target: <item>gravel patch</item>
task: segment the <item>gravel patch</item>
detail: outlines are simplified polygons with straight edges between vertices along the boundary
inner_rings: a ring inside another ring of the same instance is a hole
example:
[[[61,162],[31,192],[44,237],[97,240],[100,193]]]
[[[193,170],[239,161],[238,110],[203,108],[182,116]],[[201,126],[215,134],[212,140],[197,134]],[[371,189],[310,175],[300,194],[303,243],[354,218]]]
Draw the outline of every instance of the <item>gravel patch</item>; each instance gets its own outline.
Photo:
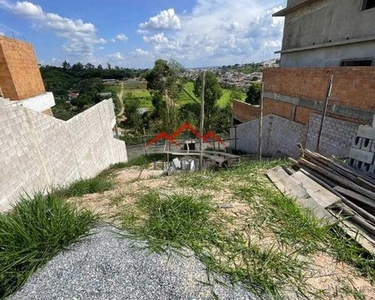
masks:
[[[248,299],[258,299],[239,285],[233,286],[214,283],[210,284],[203,284],[208,282],[206,270],[203,264],[192,255],[191,251],[184,249],[184,257],[175,253],[163,254],[150,253],[142,242],[137,242],[119,236],[114,228],[106,226],[93,230],[93,234],[80,243],[73,245],[71,249],[60,254],[53,259],[44,267],[39,270],[32,276],[21,290],[8,298],[13,300],[22,299],[112,299],[133,299],[137,300],[156,299],[215,299],[213,293],[217,295],[219,299],[231,299],[235,300]]]

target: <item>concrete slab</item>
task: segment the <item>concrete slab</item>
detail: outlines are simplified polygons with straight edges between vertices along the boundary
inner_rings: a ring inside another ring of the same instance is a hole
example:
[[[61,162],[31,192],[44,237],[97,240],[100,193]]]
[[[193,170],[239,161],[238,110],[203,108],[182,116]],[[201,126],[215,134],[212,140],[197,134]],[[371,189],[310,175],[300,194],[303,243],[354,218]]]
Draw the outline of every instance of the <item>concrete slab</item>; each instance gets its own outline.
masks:
[[[374,127],[361,125],[358,130],[357,135],[357,136],[370,139],[373,140],[375,140],[375,129]]]
[[[349,157],[354,159],[358,161],[363,163],[372,164],[374,160],[374,153],[359,149],[352,148],[350,152],[350,153]]]

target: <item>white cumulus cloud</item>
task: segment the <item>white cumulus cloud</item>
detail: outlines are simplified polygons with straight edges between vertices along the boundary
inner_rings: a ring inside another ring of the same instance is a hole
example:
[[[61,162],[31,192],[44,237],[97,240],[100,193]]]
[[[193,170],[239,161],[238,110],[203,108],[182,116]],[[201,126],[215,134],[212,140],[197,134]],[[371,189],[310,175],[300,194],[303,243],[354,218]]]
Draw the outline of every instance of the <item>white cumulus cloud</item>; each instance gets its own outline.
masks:
[[[124,60],[124,59],[123,55],[119,52],[115,52],[117,53],[112,54],[111,53],[108,57],[113,60]]]
[[[115,37],[111,39],[112,40],[110,41],[114,43],[118,41],[121,42],[127,42],[129,39],[125,34],[121,33],[115,36]]]
[[[164,44],[168,43],[169,42],[167,37],[163,34],[165,33],[158,33],[160,34],[155,34],[155,35],[150,37],[144,36],[143,37],[144,42],[147,43]]]
[[[43,10],[41,6],[35,4],[28,1],[17,2],[13,4],[8,1],[1,0],[0,5],[18,15],[28,19],[32,20],[35,28],[51,30],[58,36],[67,40],[63,47],[71,56],[82,57],[89,59],[93,57],[96,44],[106,44],[106,40],[97,36],[97,30],[93,23],[85,23],[80,19],[74,20],[66,18],[54,13],[48,13]]]
[[[274,51],[279,50],[281,46],[283,23],[283,18],[273,18],[272,13],[280,9],[282,0],[272,0],[265,2],[254,0],[198,0],[191,12],[186,12],[179,17],[178,30],[167,30],[152,36],[144,34],[143,39],[146,45],[145,49],[151,55],[165,59],[174,58],[189,66],[219,65],[246,62],[260,61],[262,58],[266,59],[275,57]],[[160,20],[167,19],[165,11],[139,26],[141,30],[151,29],[171,28]],[[176,15],[174,9],[168,16]]]
[[[139,27],[142,30],[176,30],[181,28],[181,22],[179,17],[175,14],[175,10],[173,8],[169,8],[171,9],[161,11],[158,15],[155,16],[150,18],[149,21],[140,24]],[[141,32],[145,32],[143,31],[138,31]]]

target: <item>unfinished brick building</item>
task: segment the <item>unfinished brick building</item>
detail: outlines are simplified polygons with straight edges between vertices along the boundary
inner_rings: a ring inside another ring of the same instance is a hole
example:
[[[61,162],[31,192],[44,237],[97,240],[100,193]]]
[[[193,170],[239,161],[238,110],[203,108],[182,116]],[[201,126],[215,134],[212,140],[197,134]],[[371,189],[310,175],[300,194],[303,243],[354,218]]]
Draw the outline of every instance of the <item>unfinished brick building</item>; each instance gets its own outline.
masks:
[[[334,0],[288,0],[288,6],[273,16],[285,16],[284,36],[282,45],[280,68],[265,68],[263,76],[264,88],[264,114],[266,118],[264,148],[271,155],[279,151],[289,155],[297,155],[296,142],[300,143],[312,150],[316,150],[321,117],[330,77],[333,76],[332,94],[329,98],[327,115],[322,133],[321,150],[322,154],[348,157],[354,136],[360,124],[372,124],[375,108],[375,29],[373,22],[375,15],[375,6],[371,6],[369,1],[350,0],[346,1]],[[244,143],[242,151],[257,152],[256,139],[252,139],[252,144]],[[256,120],[240,126],[254,127],[250,134],[258,135],[255,123],[260,121]],[[248,140],[249,131],[239,126],[237,137],[241,135],[241,129],[244,133],[244,138]],[[281,127],[269,126],[276,118],[285,125]],[[281,151],[271,145],[283,145]],[[298,141],[290,136],[299,136]]]
[[[32,45],[26,42],[10,38],[4,36],[0,36],[0,96],[8,99],[12,101],[18,101],[22,106],[30,108],[37,111],[41,111],[50,114],[51,112],[50,108],[55,105],[53,94],[46,92],[37,61]]]

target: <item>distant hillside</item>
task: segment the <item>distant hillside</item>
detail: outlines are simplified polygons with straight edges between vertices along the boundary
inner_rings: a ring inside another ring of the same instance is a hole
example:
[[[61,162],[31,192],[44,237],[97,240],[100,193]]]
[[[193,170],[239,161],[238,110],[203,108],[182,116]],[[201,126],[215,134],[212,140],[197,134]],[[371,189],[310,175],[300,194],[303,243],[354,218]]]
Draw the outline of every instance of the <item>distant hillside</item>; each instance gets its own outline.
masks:
[[[246,74],[250,74],[252,73],[261,71],[261,69],[263,65],[262,63],[249,63],[247,64],[239,64],[224,66],[217,68],[222,72],[237,72]]]

